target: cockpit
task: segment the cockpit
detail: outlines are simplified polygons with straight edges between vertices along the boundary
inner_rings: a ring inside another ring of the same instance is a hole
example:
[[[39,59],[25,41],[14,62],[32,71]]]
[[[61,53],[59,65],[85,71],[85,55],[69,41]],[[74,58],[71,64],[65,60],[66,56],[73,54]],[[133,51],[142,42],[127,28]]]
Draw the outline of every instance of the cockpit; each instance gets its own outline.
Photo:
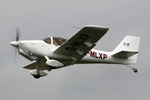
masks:
[[[58,46],[62,45],[66,40],[67,39],[56,37],[49,37],[42,40],[48,44],[52,44]]]

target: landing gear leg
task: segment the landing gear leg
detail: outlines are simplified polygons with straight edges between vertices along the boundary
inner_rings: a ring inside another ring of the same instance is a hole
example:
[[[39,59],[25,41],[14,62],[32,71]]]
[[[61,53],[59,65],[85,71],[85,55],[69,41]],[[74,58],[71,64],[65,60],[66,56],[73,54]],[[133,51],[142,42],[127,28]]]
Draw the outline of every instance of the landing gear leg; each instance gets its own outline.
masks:
[[[37,79],[41,77],[40,74],[40,62],[38,60],[36,63],[36,69],[37,73],[36,71],[37,75],[33,75],[33,77]]]
[[[134,73],[137,73],[138,71],[139,70],[133,67],[129,66],[128,67],[133,70]]]

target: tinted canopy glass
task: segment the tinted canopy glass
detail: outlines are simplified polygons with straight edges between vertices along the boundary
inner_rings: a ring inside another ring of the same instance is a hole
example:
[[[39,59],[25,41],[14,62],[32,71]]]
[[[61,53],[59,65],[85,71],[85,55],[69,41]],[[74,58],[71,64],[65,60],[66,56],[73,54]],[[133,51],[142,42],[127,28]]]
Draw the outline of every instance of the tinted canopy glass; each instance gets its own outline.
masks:
[[[53,44],[57,46],[62,45],[66,40],[66,39],[58,37],[53,37]],[[49,44],[51,44],[52,41],[50,37],[43,39],[43,41]]]
[[[49,44],[51,44],[51,38],[49,37],[44,39],[43,40],[43,41]]]
[[[57,37],[53,37],[53,44],[56,45],[62,45],[66,40],[67,39]]]

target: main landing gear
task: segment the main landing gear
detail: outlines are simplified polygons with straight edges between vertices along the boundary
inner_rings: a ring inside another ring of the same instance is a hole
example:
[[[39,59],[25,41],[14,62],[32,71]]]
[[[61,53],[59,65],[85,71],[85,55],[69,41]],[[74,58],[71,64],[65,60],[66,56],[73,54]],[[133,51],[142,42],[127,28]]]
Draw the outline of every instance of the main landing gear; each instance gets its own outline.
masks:
[[[45,71],[40,70],[40,61],[37,61],[36,64],[36,69],[31,71],[31,75],[36,79],[40,79],[38,78],[43,77],[47,75],[47,73],[43,72]],[[50,69],[49,70],[50,72]]]

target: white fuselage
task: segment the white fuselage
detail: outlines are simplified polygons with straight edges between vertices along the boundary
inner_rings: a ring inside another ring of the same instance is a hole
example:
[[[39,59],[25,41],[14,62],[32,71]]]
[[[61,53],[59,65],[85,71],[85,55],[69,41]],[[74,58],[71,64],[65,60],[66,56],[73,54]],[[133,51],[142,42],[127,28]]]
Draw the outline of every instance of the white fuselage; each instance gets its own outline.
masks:
[[[29,59],[32,60],[39,59],[37,58],[47,56],[51,59],[59,60],[59,61],[63,63],[63,62],[67,63],[68,62],[68,64],[76,64],[68,61],[70,61],[73,60],[69,57],[70,58],[66,57],[62,56],[63,57],[54,54],[53,51],[55,51],[59,46],[54,45],[53,43],[49,44],[46,43],[42,40],[32,40],[30,41],[20,41],[20,45],[19,46],[20,50],[20,54]],[[107,52],[94,49],[90,50],[88,54],[81,59],[81,60],[75,63],[78,64],[95,63],[99,63],[116,64],[125,64],[125,61],[121,59],[117,59],[111,56],[112,54],[111,52]],[[128,61],[127,63],[129,63]]]

